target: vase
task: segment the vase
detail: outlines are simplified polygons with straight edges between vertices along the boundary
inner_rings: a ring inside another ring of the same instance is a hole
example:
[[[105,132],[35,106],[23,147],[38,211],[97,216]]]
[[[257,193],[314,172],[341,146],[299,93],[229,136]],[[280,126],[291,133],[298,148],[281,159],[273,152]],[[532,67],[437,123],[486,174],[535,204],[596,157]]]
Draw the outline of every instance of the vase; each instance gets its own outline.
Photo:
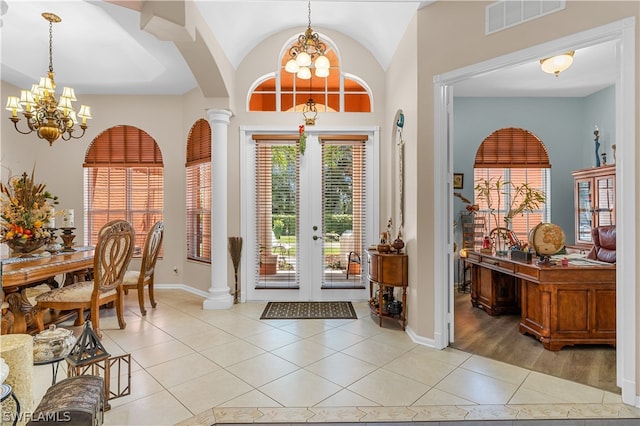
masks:
[[[5,241],[5,242],[11,250],[13,257],[18,257],[27,255],[37,250],[49,242],[49,238],[42,238],[40,239],[13,239]]]

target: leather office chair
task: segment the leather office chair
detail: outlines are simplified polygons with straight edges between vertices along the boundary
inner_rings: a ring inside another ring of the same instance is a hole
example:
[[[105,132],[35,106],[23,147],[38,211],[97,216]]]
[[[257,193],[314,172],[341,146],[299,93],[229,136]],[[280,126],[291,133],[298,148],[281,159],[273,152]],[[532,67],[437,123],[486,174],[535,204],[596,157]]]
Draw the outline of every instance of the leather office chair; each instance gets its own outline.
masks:
[[[592,239],[594,244],[590,252],[588,253],[587,258],[610,263],[616,263],[616,225],[611,225],[609,226],[603,226],[591,229]]]
[[[126,271],[123,281],[123,288],[126,295],[130,289],[136,289],[138,293],[138,298],[141,314],[145,317],[146,311],[144,304],[144,287],[148,286],[150,302],[153,309],[157,305],[154,298],[154,282],[155,266],[163,238],[164,226],[163,222],[159,221],[154,224],[152,228],[148,231],[143,251],[143,255],[139,270],[130,269]]]
[[[39,331],[44,331],[43,316],[47,309],[72,310],[77,310],[78,314],[75,325],[84,325],[84,309],[90,309],[91,324],[96,334],[100,339],[99,316],[100,306],[114,301],[120,330],[126,327],[123,313],[123,296],[122,281],[126,270],[133,253],[134,238],[135,234],[131,224],[123,220],[114,220],[103,226],[98,235],[98,239],[94,253],[94,281],[84,281],[51,290],[36,297],[35,320]]]

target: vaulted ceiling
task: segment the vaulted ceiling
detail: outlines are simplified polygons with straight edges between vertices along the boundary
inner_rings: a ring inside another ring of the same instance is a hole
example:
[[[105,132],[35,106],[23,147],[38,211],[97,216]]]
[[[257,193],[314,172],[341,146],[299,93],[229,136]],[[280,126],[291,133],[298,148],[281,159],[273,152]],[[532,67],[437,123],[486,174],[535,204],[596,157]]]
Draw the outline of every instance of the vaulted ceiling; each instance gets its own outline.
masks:
[[[182,94],[196,87],[197,81],[177,47],[173,43],[159,40],[140,28],[140,1],[60,0],[5,0],[7,7],[3,9],[1,34],[2,48],[0,52],[2,79],[21,88],[31,87],[48,69],[48,22],[41,17],[42,12],[54,12],[62,18],[62,22],[53,26],[53,65],[58,85],[72,85],[78,94]],[[611,85],[615,80],[615,46],[610,43],[578,50],[572,67],[558,78],[542,73],[536,61],[472,79],[456,85],[454,94],[468,96],[584,96]],[[193,0],[233,68],[236,68],[253,47],[267,37],[284,30],[291,30],[292,35],[302,32],[307,25],[308,6],[306,1],[237,0]],[[369,49],[383,69],[387,68],[410,21],[417,11],[433,1],[397,0],[354,0],[350,1],[314,0],[311,4],[311,25],[317,32],[327,29],[345,34]]]

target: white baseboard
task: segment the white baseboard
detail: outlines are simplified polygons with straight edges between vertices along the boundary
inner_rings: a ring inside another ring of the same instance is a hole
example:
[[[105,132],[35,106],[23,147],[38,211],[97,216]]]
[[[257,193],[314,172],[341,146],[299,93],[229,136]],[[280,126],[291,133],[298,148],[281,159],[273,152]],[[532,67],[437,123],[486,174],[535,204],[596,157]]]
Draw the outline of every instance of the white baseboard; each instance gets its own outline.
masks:
[[[154,289],[159,290],[168,290],[172,289],[182,290],[192,294],[200,296],[206,298],[209,294],[208,292],[193,288],[184,284],[158,284],[154,284]]]

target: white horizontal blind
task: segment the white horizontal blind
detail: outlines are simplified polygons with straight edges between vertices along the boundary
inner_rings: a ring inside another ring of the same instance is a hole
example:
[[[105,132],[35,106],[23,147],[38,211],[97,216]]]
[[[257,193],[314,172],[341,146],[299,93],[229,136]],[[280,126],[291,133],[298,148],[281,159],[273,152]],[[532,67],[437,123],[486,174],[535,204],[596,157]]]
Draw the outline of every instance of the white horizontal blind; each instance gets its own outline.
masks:
[[[299,135],[272,135],[268,136],[254,135],[253,137],[256,142],[256,205],[257,253],[256,288],[269,289],[278,288],[299,289],[298,253],[299,215],[299,189],[300,185],[299,142]]]
[[[366,219],[366,136],[339,136],[321,137],[323,178],[322,186],[323,192],[323,228],[324,238],[323,242],[324,272],[322,288],[363,288],[363,273],[362,262],[364,258]]]

